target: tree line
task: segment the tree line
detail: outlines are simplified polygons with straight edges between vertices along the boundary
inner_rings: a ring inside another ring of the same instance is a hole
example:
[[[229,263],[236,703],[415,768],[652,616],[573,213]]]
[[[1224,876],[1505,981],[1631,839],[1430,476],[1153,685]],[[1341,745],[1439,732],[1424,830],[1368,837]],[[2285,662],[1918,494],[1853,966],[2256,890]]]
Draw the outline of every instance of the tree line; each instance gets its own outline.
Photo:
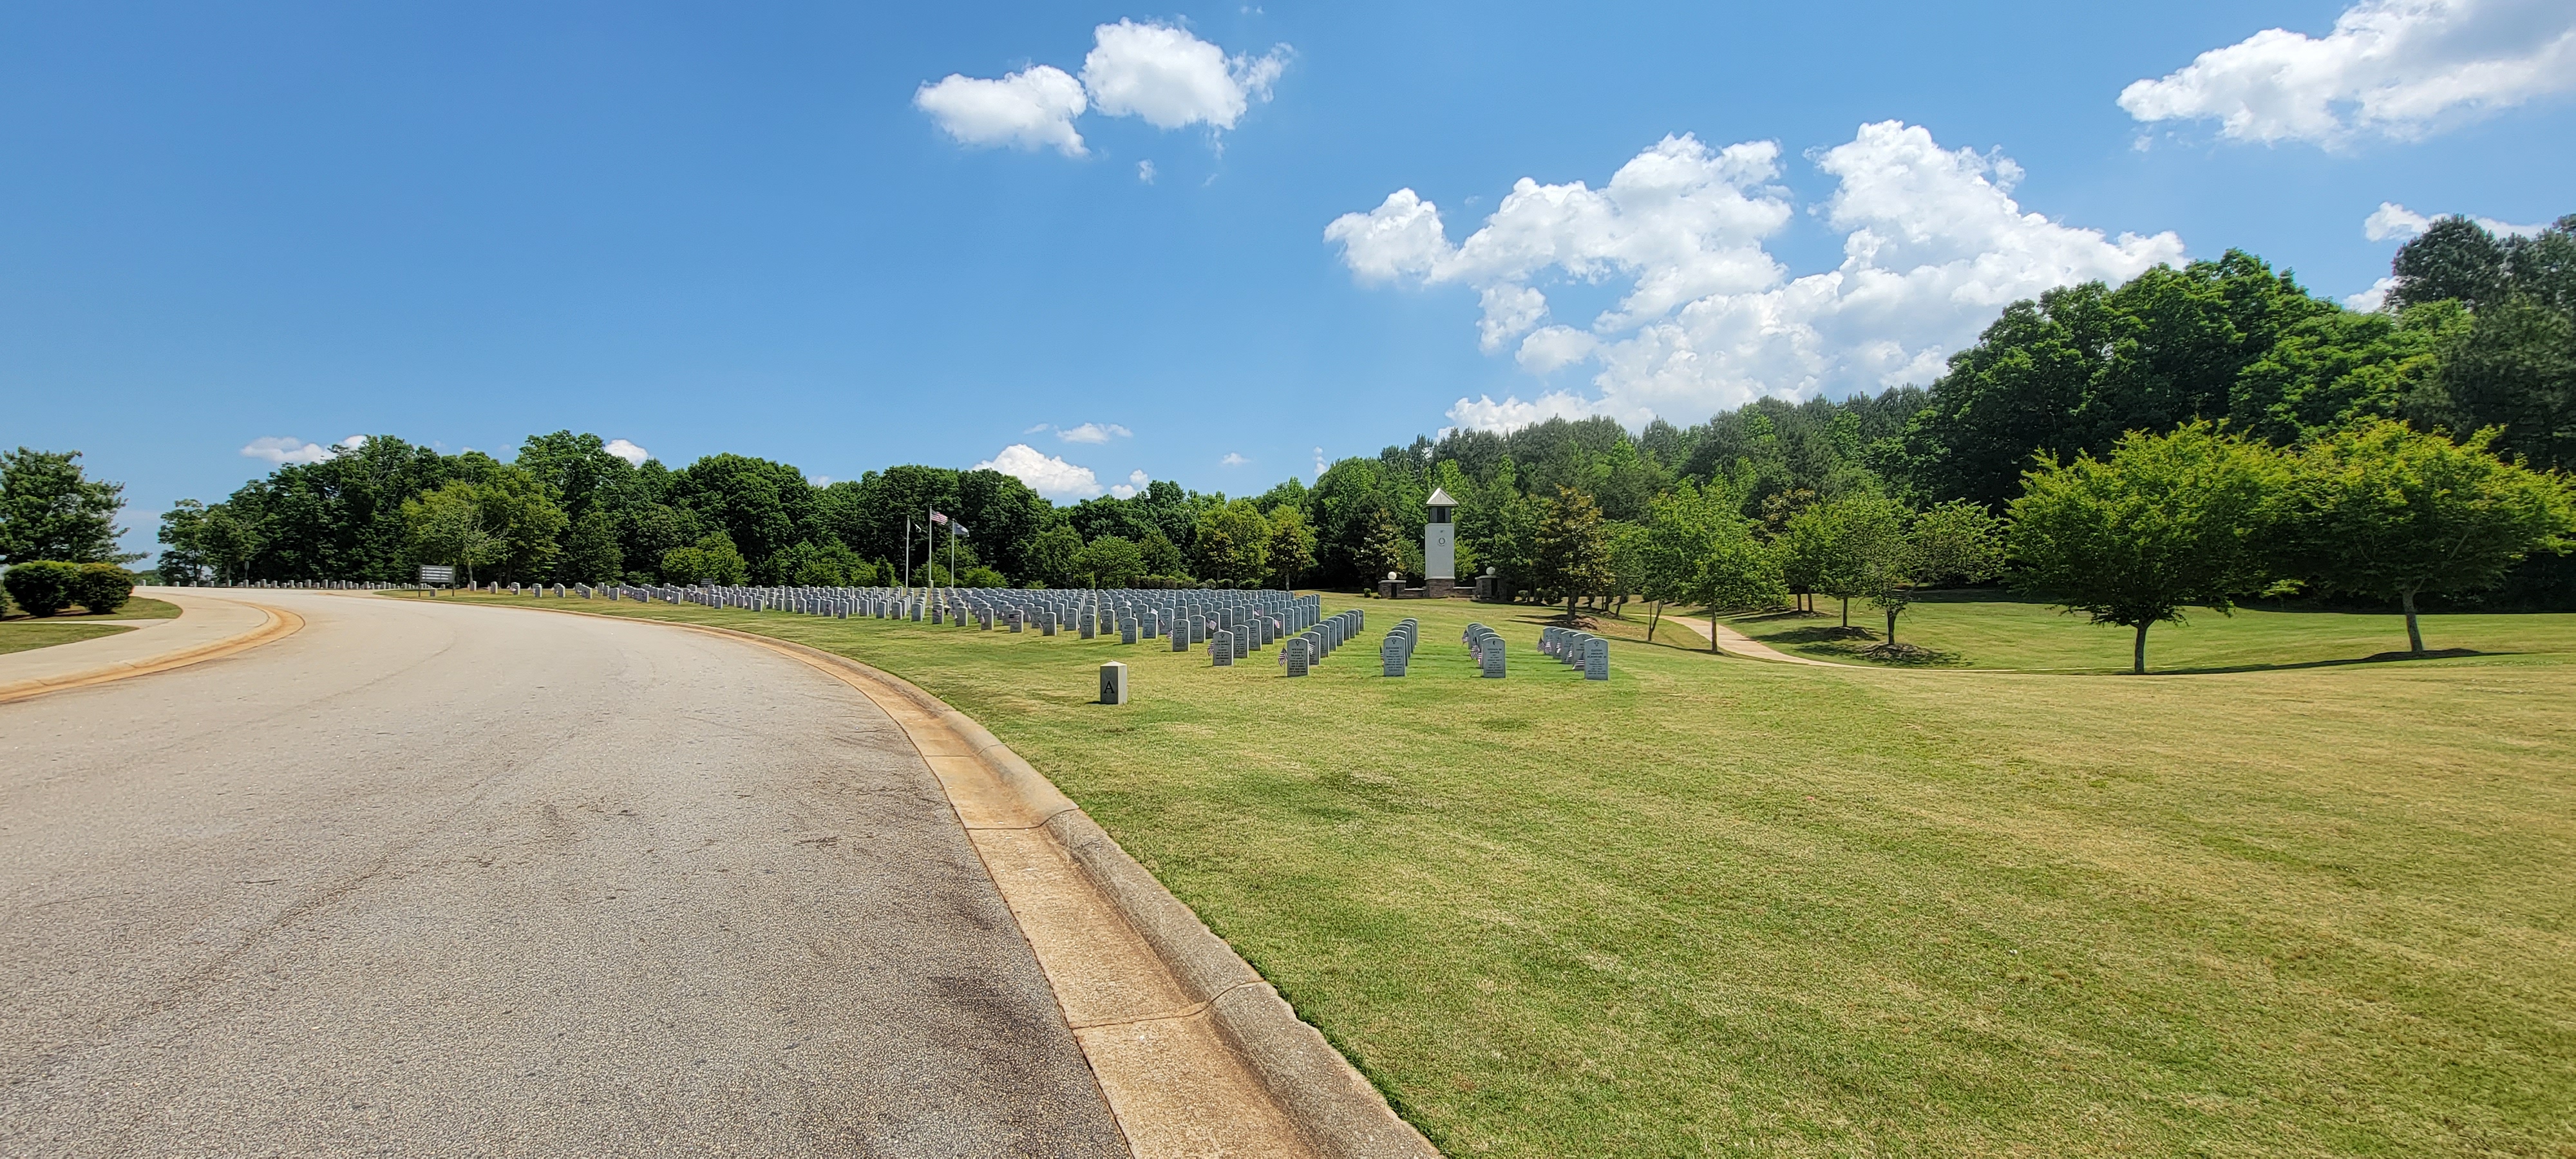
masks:
[[[1777,587],[1798,598],[1854,592],[1852,559],[1905,580],[1864,584],[1879,595],[2042,568],[2004,548],[2019,505],[2071,472],[2113,472],[2132,442],[2207,427],[2207,437],[2300,461],[2311,449],[2365,431],[2396,453],[2387,424],[2552,480],[2576,464],[2576,215],[2533,237],[2497,237],[2470,220],[2443,219],[2397,253],[2386,307],[2363,313],[2320,297],[2246,252],[2151,271],[2118,287],[2089,282],[2013,304],[1928,387],[1798,403],[1766,398],[1687,427],[1657,420],[1633,434],[1608,418],[1548,421],[1507,433],[1456,430],[1330,464],[1311,484],[1293,477],[1258,495],[1227,497],[1156,481],[1132,497],[1052,504],[1009,475],[908,464],[817,487],[790,464],[723,453],[677,468],[615,457],[594,434],[530,436],[508,461],[474,452],[446,456],[388,434],[270,474],[217,503],[182,502],[163,517],[161,573],[175,580],[406,579],[424,561],[502,581],[723,580],[774,583],[952,583],[1309,585],[1364,588],[1389,571],[1420,579],[1423,502],[1436,487],[1456,498],[1460,576],[1490,571],[1513,597],[1582,602],[1676,590],[1672,559],[1764,556],[1778,563]],[[2532,606],[2576,606],[2576,573],[2538,539],[2491,581],[2489,598]],[[2283,574],[2271,584],[2395,603],[2403,599]],[[934,507],[967,528],[952,541],[922,525]],[[1906,543],[1914,563],[1856,545]],[[2415,593],[2464,599],[2470,588],[2445,583]]]

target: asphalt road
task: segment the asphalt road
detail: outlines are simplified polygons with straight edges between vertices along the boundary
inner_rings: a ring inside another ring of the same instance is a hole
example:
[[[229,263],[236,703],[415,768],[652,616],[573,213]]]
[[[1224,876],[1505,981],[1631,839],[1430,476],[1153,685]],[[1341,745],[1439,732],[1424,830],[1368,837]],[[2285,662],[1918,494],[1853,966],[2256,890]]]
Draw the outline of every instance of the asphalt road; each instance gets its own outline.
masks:
[[[0,707],[0,1154],[1126,1155],[1125,1145],[1040,970],[929,772],[892,722],[846,686],[759,648],[668,628],[534,612],[264,591],[308,620],[300,634],[230,659]]]

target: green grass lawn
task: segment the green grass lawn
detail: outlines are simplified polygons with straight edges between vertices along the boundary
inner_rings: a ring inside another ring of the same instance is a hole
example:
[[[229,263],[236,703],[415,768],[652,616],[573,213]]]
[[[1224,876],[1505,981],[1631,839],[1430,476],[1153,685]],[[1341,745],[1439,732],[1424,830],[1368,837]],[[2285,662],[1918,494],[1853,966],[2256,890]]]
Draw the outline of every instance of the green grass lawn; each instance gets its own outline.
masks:
[[[94,615],[77,605],[45,620],[55,623],[76,623],[100,619],[121,620],[165,619],[178,617],[181,611],[175,604],[137,596],[113,613]],[[30,622],[35,620],[12,604],[0,616],[0,621],[9,623]]]
[[[14,619],[0,624],[0,654],[24,651],[112,635],[133,630],[132,626],[81,621],[77,618],[56,617],[48,619]]]
[[[1457,1155],[2576,1155],[2576,654],[2576,616],[2440,617],[2430,639],[2513,654],[2165,677],[1816,668],[1712,657],[1669,632],[1644,645],[1641,615],[1617,626],[1612,681],[1590,684],[1535,653],[1537,609],[1326,599],[1369,610],[1369,636],[1302,681],[1283,678],[1268,651],[1231,670],[1161,646],[656,605],[470,598],[740,626],[829,648],[908,677],[986,724],[1068,792],[1342,1046],[1439,1145]],[[2151,638],[2151,663],[2221,667],[2353,658],[2402,642],[2392,619],[2272,614],[2209,619]],[[1921,608],[1907,623],[1979,664],[2110,668],[2125,660],[2126,636],[2021,605]],[[1457,638],[1469,618],[1495,625],[1513,644],[1509,680],[1475,680]],[[1374,642],[1398,614],[1421,618],[1423,647],[1408,679],[1377,677]],[[1113,657],[1132,664],[1135,704],[1095,706],[1095,665]]]
[[[2061,672],[2126,672],[2130,662],[2131,630],[2057,612],[2044,603],[1985,592],[1931,593],[1900,615],[1897,639],[1942,653],[1941,666]],[[2195,609],[2184,624],[2157,624],[2149,631],[2147,660],[2151,672],[2192,672],[2356,661],[2407,648],[2404,621],[2399,615],[2254,608],[2240,608],[2231,616]],[[2420,620],[2428,650],[2463,648],[2492,653],[2576,654],[2576,615],[2426,614]],[[1729,616],[1728,622],[1749,636],[1794,654],[1851,663],[1869,663],[1860,651],[1884,638],[1884,614],[1855,600],[1851,626],[1868,629],[1869,638],[1835,639],[1840,624],[1838,603],[1819,596],[1819,614],[1776,613]]]

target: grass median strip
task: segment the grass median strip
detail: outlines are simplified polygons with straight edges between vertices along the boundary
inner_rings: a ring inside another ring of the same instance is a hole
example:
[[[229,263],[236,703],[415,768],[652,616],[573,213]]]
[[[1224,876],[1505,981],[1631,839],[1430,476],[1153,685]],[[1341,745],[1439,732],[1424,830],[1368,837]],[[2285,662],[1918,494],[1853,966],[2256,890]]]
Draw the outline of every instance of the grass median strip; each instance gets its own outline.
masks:
[[[1370,632],[1303,680],[1281,679],[1269,652],[1228,670],[1166,646],[662,605],[469,597],[739,627],[836,651],[906,677],[983,723],[1055,781],[1345,1049],[1435,1141],[1454,1154],[1944,1153],[2549,1154],[2576,1131],[2576,892],[2576,663],[2527,641],[2568,640],[2576,617],[2517,617],[2512,655],[2155,678],[1807,668],[1620,642],[1608,683],[1590,683],[1535,652],[1539,610],[1440,602],[1368,603]],[[1499,628],[1513,645],[1508,680],[1475,680],[1457,634],[1470,618]],[[1378,677],[1373,641],[1401,615],[1422,619],[1422,646],[1406,679]],[[1135,703],[1094,705],[1096,665],[1129,662]],[[2301,663],[2382,650],[2376,631],[2361,649],[2308,641],[2274,662]],[[2281,649],[2254,639],[2212,646],[2214,658]],[[2194,624],[2193,633],[2262,624],[2243,616]]]
[[[0,623],[0,654],[24,651],[113,635],[133,630],[130,625],[27,619]]]

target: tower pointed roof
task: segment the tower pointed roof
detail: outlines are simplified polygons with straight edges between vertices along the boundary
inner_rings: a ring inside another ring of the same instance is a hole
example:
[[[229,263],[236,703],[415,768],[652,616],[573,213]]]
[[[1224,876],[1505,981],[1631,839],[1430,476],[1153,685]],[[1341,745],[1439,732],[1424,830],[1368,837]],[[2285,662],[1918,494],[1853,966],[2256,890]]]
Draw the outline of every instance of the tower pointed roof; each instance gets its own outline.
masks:
[[[1458,506],[1457,501],[1449,496],[1444,488],[1436,487],[1426,502],[1426,506],[1435,507],[1453,507]]]

